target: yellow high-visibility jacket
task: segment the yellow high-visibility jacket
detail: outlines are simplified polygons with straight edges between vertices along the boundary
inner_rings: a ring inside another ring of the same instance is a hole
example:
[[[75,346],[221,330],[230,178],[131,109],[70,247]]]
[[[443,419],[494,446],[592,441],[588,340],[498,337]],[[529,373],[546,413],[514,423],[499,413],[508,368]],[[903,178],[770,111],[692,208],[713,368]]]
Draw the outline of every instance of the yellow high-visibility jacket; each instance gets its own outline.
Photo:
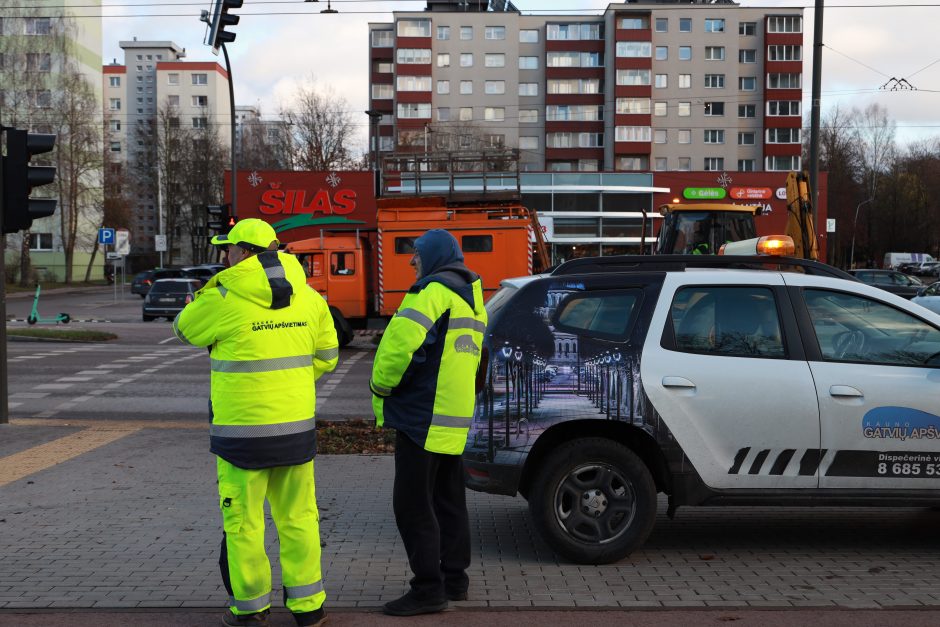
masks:
[[[487,318],[483,302],[482,284],[478,276],[462,267],[463,272],[451,270],[430,276],[412,287],[385,331],[375,357],[370,387],[373,393],[373,409],[378,425],[399,429],[428,451],[455,455],[463,452],[474,410],[476,374],[479,366]]]
[[[236,466],[249,469],[302,464],[314,458],[316,452],[315,409],[315,382],[322,374],[334,370],[338,360],[338,342],[330,312],[325,300],[307,285],[302,267],[292,255],[267,250],[215,275],[175,319],[173,327],[178,338],[188,344],[211,347],[211,401],[213,417],[210,432],[210,451]]]

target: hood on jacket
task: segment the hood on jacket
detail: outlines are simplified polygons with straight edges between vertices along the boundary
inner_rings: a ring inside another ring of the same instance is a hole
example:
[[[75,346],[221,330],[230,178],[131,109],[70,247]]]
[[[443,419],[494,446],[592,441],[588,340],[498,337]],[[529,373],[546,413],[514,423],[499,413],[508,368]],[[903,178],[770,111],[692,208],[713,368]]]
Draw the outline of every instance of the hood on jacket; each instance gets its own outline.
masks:
[[[307,289],[306,276],[301,265],[293,255],[276,251],[266,251],[242,261],[234,266],[216,274],[200,291],[214,287],[221,287],[263,307],[273,309],[280,309],[289,305],[293,295],[303,289]]]
[[[431,229],[415,241],[414,246],[420,258],[422,274],[421,279],[435,272],[443,266],[457,262],[463,262],[464,258],[457,241],[455,237],[444,229]]]

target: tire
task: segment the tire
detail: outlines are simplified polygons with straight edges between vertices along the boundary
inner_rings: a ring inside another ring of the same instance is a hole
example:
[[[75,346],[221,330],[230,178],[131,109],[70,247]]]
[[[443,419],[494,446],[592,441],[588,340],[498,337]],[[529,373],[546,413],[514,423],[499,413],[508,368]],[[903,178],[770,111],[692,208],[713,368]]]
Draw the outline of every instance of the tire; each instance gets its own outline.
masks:
[[[143,314],[142,316],[142,320],[145,322],[149,322],[154,320],[155,318],[156,317],[145,315],[147,314]]]
[[[139,294],[139,295],[141,299],[145,299],[146,298],[146,294]]]
[[[60,321],[64,324],[68,324],[71,320],[69,315],[67,313],[63,313],[59,315],[61,316],[61,317]]]
[[[29,315],[27,319],[27,323],[30,325],[35,325],[37,321],[36,317],[32,315]]]
[[[548,455],[536,473],[539,478],[533,485],[528,502],[533,522],[544,539],[558,554],[575,563],[602,564],[614,562],[625,558],[644,543],[653,528],[657,507],[657,492],[650,473],[638,456],[625,446],[604,438],[582,438],[564,444]]]

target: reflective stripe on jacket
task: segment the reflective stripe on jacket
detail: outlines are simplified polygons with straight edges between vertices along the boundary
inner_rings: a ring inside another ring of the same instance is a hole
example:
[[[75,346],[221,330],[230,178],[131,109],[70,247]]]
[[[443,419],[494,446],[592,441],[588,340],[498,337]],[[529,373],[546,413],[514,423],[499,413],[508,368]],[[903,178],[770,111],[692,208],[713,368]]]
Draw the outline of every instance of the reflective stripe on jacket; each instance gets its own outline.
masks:
[[[315,411],[315,381],[324,373],[334,369],[338,360],[338,342],[329,309],[323,298],[307,285],[302,267],[292,255],[268,251],[249,258],[214,276],[176,318],[173,329],[182,341],[197,346],[210,346],[212,421],[210,432],[210,450],[232,464],[245,469],[302,464],[314,458],[316,452]]]
[[[371,388],[373,392],[373,408],[378,425],[399,429],[428,451],[449,454],[462,454],[465,445],[475,405],[475,382],[487,320],[483,303],[482,282],[477,278],[472,284],[474,307],[441,282],[431,282],[418,291],[407,294],[384,334],[374,360]]]

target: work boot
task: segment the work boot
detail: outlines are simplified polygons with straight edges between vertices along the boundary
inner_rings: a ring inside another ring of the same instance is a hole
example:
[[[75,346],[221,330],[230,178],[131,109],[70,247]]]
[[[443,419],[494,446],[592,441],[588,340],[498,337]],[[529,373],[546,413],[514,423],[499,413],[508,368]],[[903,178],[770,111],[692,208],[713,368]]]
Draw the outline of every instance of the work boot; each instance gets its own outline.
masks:
[[[448,602],[446,598],[440,599],[422,599],[416,596],[413,591],[410,591],[398,599],[386,603],[383,608],[384,613],[393,616],[410,616],[440,612],[448,608]]]
[[[466,601],[468,598],[468,594],[467,590],[457,591],[459,590],[447,590],[446,593],[446,597],[448,601]]]
[[[221,623],[226,627],[269,627],[268,617],[269,610],[265,610],[256,613],[241,615],[235,615],[230,610],[226,610]]]
[[[327,622],[327,616],[324,609],[322,607],[311,612],[299,613],[294,613],[293,616],[298,627],[319,627]]]

